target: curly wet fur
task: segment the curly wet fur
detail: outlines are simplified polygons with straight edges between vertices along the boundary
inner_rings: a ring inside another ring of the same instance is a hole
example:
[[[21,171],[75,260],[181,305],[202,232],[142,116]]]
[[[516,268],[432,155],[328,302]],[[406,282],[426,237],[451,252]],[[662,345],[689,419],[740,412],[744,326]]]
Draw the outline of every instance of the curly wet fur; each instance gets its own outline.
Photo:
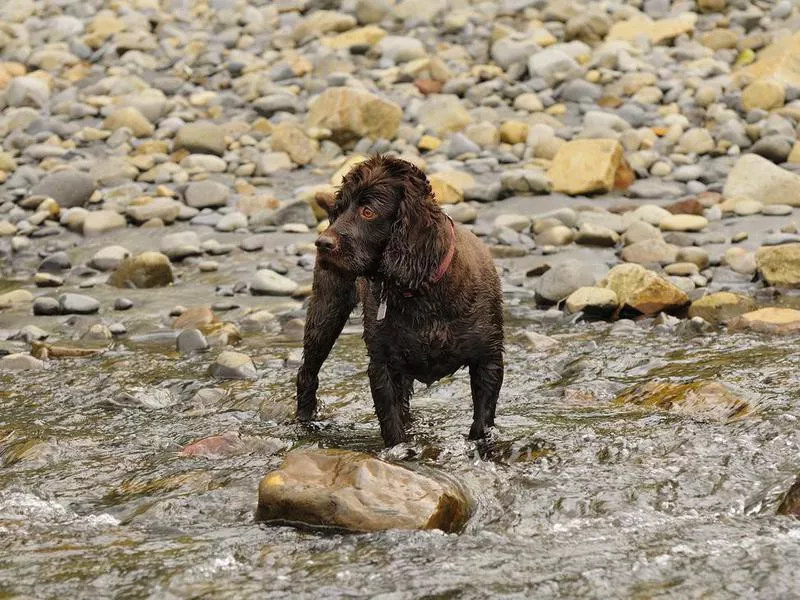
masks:
[[[370,360],[368,370],[371,390],[384,441],[388,447],[405,441],[414,379],[429,384],[466,366],[470,374],[474,416],[469,436],[472,440],[483,437],[494,423],[496,405],[503,378],[503,306],[499,277],[486,247],[467,229],[455,226],[455,250],[450,266],[439,281],[431,283],[431,276],[446,257],[451,241],[450,223],[434,200],[429,180],[414,164],[392,157],[376,156],[350,170],[328,208],[331,221],[329,229],[321,235],[304,337],[304,359],[297,376],[297,418],[301,421],[313,420],[317,406],[318,373],[357,302],[363,303],[365,340]],[[386,299],[387,311],[385,319],[376,318],[381,300]],[[367,221],[362,213],[366,206],[377,216]]]

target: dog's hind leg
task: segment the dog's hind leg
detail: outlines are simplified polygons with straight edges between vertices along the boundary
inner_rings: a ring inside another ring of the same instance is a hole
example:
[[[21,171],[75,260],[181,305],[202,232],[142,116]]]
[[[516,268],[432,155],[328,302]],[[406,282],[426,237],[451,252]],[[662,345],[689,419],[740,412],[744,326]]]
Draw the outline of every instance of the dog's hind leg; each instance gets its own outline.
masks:
[[[382,436],[386,447],[391,447],[408,440],[404,427],[404,416],[403,401],[400,388],[398,375],[393,375],[386,364],[371,360],[368,369],[371,391],[376,412],[379,422]]]
[[[300,421],[310,421],[316,413],[317,405],[318,374],[356,303],[356,287],[355,280],[345,278],[317,267],[315,270],[303,339],[303,363],[299,369],[296,380],[297,400],[296,418]]]
[[[496,406],[504,375],[504,367],[502,353],[479,362],[471,364],[469,368],[471,388],[473,403],[473,421],[469,434],[469,439],[474,440],[480,439],[486,436],[488,432],[488,428],[494,425]]]

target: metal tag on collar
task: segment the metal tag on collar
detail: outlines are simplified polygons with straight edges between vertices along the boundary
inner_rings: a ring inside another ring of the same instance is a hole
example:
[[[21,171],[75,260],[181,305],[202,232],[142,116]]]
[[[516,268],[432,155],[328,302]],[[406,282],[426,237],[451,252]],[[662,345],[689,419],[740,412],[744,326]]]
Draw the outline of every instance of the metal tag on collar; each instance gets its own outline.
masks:
[[[380,297],[380,302],[378,307],[376,320],[381,321],[385,318],[387,311],[387,296],[385,293],[385,282],[382,282],[381,285],[379,299]]]

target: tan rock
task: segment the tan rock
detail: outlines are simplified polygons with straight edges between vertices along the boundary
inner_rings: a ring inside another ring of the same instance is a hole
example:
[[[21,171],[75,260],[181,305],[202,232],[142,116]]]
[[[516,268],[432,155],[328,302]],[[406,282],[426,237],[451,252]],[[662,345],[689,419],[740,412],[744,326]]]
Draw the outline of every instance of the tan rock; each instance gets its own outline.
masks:
[[[293,161],[299,165],[305,165],[310,163],[315,156],[318,150],[318,145],[317,141],[312,139],[297,125],[290,123],[281,123],[274,127],[270,141],[271,146],[274,151],[281,152],[285,152],[291,157]]]
[[[114,130],[125,127],[129,128],[136,137],[148,137],[153,135],[154,131],[154,127],[140,111],[134,107],[124,107],[115,110],[107,116],[103,123],[102,127],[106,129]]]
[[[424,151],[431,151],[435,150],[441,146],[442,140],[436,137],[428,135],[423,135],[420,139],[417,145],[418,149]]]
[[[344,49],[348,49],[354,46],[374,46],[384,38],[388,33],[380,27],[373,25],[368,26],[348,31],[335,36],[323,38],[322,44],[334,50]]]
[[[600,286],[613,290],[616,294],[620,304],[646,315],[652,315],[663,311],[668,312],[680,309],[689,304],[689,299],[685,292],[667,280],[637,264],[622,264],[611,269],[605,279],[601,282]]]
[[[499,130],[500,138],[502,142],[510,144],[524,143],[527,139],[529,130],[529,124],[524,122],[523,121],[504,121]]]
[[[114,271],[108,281],[110,285],[121,288],[128,287],[144,288],[163,287],[173,282],[173,276],[168,256],[159,252],[145,252],[134,257],[130,257],[123,260]]]
[[[725,323],[748,312],[755,311],[756,303],[750,298],[729,292],[717,292],[703,297],[693,302],[689,308],[688,314],[689,318],[700,317],[713,325]]]
[[[769,111],[773,109],[782,107],[785,102],[785,86],[778,80],[767,78],[763,78],[755,81],[746,87],[742,93],[742,102],[745,110],[761,109]]]
[[[439,174],[434,174],[429,177],[434,196],[438,204],[455,204],[463,201],[464,197],[464,189],[453,182],[446,179]]]
[[[676,18],[653,20],[642,15],[625,21],[618,22],[612,26],[606,39],[610,41],[619,40],[632,41],[641,36],[646,36],[654,45],[671,40],[683,34],[693,32],[698,15],[688,12]]]
[[[724,198],[746,198],[766,204],[787,204],[793,206],[800,206],[800,175],[795,174],[776,165],[770,161],[756,154],[748,153],[739,158],[729,174],[723,190]]]
[[[33,294],[27,290],[21,289],[17,289],[6,293],[0,294],[0,309],[4,309],[11,308],[18,305],[31,303],[34,299]]]
[[[206,333],[209,331],[212,326],[219,321],[210,306],[196,306],[189,308],[176,318],[171,327],[176,330],[187,329],[197,329]]]
[[[795,142],[793,147],[788,157],[787,158],[787,162],[793,164],[800,164],[800,142]]]
[[[606,317],[610,315],[618,308],[619,304],[616,293],[611,289],[596,287],[581,287],[571,294],[566,300],[566,306],[567,312],[571,314],[583,311],[586,315],[602,317]]]
[[[699,36],[700,43],[713,50],[731,49],[736,48],[740,36],[734,31],[730,29],[717,28],[710,31],[706,32]]]
[[[459,489],[453,484],[428,477],[397,465],[393,465],[364,454],[332,449],[290,451],[279,469],[268,474],[260,484],[256,520],[334,527],[363,532],[396,529],[439,529],[449,532],[458,531],[468,518],[468,503]]]
[[[787,334],[800,331],[800,311],[794,309],[770,307],[746,313],[732,320],[729,324],[729,329],[733,331],[744,329],[762,333],[779,334]]]
[[[332,139],[341,145],[354,142],[363,137],[393,139],[402,120],[403,112],[399,106],[365,90],[338,87],[326,90],[315,100],[308,113],[307,121],[308,127],[317,127],[329,129],[332,133]]]
[[[777,287],[794,288],[800,288],[800,243],[793,243],[774,246],[762,246],[756,253],[756,265],[762,276],[769,285]]]
[[[333,175],[330,180],[330,184],[335,187],[341,186],[345,175],[354,167],[362,162],[366,161],[369,157],[359,154],[352,154]]]
[[[448,133],[460,132],[472,123],[472,118],[464,107],[461,100],[458,96],[446,94],[430,95],[420,107],[418,115],[418,122],[427,129],[433,131],[435,135],[441,137]]]
[[[687,214],[672,214],[663,218],[658,227],[663,231],[681,231],[685,232],[690,231],[700,231],[708,226],[708,220],[703,216]]]
[[[315,10],[308,12],[306,17],[299,22],[295,29],[293,34],[295,39],[301,43],[305,42],[331,32],[343,32],[351,29],[355,27],[357,22],[354,16],[329,10]]]
[[[684,415],[701,420],[725,423],[738,420],[750,414],[754,407],[743,397],[725,384],[715,381],[698,380],[687,383],[674,383],[661,381],[649,381],[625,391],[616,398],[615,402],[620,404],[629,403]]]
[[[796,59],[800,54],[800,32],[788,37],[783,37],[770,45],[759,53],[756,62],[742,68],[734,72],[734,78],[739,81],[753,81],[768,77],[776,80],[784,84],[796,87],[800,86],[800,62]]]
[[[549,175],[554,191],[575,195],[596,192],[607,192],[613,189],[616,175],[623,157],[623,149],[619,141],[608,139],[581,139],[563,143],[556,154],[549,171]]]

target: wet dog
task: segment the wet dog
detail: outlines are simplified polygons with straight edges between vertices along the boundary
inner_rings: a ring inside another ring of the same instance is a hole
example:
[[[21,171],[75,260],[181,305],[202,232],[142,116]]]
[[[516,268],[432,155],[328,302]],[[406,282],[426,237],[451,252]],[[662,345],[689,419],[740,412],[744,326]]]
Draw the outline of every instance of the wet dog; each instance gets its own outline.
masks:
[[[368,377],[383,440],[388,447],[406,441],[414,379],[429,385],[465,366],[469,369],[473,410],[469,439],[482,439],[494,423],[496,406],[504,375],[503,350],[503,302],[499,277],[487,248],[473,233],[455,224],[439,209],[426,175],[412,163],[389,156],[377,156],[357,165],[346,175],[336,195],[320,203],[329,213],[330,226],[316,239],[317,256],[304,336],[303,363],[297,374],[297,419],[303,423],[313,419],[317,410],[318,373],[358,301],[363,305],[364,338],[369,356]]]

